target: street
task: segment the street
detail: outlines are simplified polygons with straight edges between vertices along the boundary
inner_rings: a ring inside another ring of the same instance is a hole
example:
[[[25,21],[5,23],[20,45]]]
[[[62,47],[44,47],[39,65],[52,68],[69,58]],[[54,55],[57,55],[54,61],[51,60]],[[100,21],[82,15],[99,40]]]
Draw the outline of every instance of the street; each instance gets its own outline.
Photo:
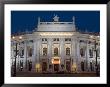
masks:
[[[17,72],[16,75],[16,77],[97,77],[96,74],[97,73],[87,73],[89,72],[81,73],[72,73],[66,74],[62,74],[56,73],[58,74],[54,73],[43,73],[29,72]]]

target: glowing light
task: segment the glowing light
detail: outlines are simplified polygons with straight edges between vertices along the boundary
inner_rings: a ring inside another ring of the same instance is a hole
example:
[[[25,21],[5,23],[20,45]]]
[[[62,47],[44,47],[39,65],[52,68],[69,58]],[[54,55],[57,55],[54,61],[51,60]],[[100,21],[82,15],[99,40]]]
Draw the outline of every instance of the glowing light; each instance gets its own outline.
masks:
[[[99,38],[101,36],[96,36]]]
[[[12,38],[13,39],[15,39],[14,35]]]
[[[93,38],[92,34],[90,37],[91,38]]]
[[[40,68],[40,64],[36,64],[36,69]]]
[[[77,72],[77,66],[75,62],[72,66],[72,70],[73,72]]]
[[[22,36],[20,36],[19,39],[22,39]]]
[[[59,57],[56,57],[52,58],[52,64],[60,64],[60,60]]]
[[[40,64],[36,64],[35,68],[36,66],[36,72],[40,72]]]

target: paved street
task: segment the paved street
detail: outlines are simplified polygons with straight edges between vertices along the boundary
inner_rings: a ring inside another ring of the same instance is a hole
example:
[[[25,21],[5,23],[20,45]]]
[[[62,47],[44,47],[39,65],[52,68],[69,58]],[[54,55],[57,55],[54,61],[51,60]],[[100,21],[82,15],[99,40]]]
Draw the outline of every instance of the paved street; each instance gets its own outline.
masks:
[[[88,73],[86,72],[82,73],[78,73],[64,74],[51,74],[53,73],[49,74],[51,73],[46,74],[48,73],[42,74],[34,72],[17,72],[16,75],[16,77],[96,77],[96,73]]]

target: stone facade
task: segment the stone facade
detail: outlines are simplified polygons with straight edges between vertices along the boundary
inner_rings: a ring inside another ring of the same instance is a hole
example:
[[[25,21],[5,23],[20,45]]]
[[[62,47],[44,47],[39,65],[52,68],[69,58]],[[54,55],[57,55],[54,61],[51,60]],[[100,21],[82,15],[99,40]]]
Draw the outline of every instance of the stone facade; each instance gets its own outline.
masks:
[[[41,22],[39,17],[38,19],[38,25],[34,32],[30,33],[23,34],[19,35],[12,36],[11,43],[11,67],[13,67],[15,59],[16,57],[16,63],[17,71],[21,71],[19,70],[25,71],[29,71],[41,73],[45,73],[49,72],[50,73],[61,72],[61,71],[69,73],[80,72],[85,72],[83,71],[90,72],[95,72],[96,56],[97,56],[97,65],[99,66],[98,69],[100,69],[100,39],[99,35],[91,34],[86,32],[86,33],[79,32],[76,30],[75,23],[75,19],[73,16],[73,21],[71,22],[59,22],[59,17],[57,16],[55,16],[53,22]],[[17,57],[16,54],[16,46],[17,48]],[[20,68],[23,67],[23,69]],[[96,46],[95,44],[96,42]],[[97,51],[97,55],[96,54]]]

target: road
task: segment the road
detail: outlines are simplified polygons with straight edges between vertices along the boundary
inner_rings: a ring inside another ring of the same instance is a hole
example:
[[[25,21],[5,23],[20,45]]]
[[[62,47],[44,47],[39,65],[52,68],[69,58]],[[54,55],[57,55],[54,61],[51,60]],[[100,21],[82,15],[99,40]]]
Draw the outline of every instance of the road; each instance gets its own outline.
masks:
[[[47,73],[43,74],[34,72],[17,72],[16,75],[16,77],[96,77],[96,73],[87,73],[89,72],[85,73],[87,72],[83,73],[78,73],[64,74],[54,74],[56,73],[52,74],[53,73],[49,74],[50,73],[46,74]]]

